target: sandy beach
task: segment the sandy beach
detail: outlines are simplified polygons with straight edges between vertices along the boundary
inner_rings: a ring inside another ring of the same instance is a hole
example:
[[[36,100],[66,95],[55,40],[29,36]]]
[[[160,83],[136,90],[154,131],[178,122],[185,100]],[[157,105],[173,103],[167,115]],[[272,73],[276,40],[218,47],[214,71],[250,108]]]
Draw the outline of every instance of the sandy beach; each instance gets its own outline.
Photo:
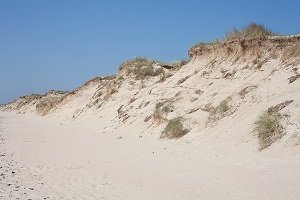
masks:
[[[1,136],[0,185],[0,199],[129,199],[250,199],[276,199],[297,200],[300,195],[299,185],[300,181],[300,158],[299,149],[276,149],[270,152],[259,152],[246,143],[234,146],[227,136],[218,136],[214,134],[204,140],[202,135],[190,134],[183,139],[174,141],[166,140],[161,140],[155,135],[141,135],[133,130],[131,132],[123,131],[112,133],[104,132],[100,124],[83,121],[75,123],[63,124],[48,118],[43,118],[29,114],[1,113]]]

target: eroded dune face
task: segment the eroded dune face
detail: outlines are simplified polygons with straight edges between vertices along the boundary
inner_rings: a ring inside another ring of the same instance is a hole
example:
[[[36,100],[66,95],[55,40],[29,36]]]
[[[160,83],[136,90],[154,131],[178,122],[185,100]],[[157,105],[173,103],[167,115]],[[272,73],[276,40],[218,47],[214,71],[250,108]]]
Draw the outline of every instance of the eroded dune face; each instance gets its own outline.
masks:
[[[283,115],[287,114],[289,123],[284,122],[282,132],[287,135],[285,139],[298,137],[298,129],[294,124],[299,124],[299,91],[300,39],[299,35],[285,37],[270,37],[262,39],[234,40],[222,43],[196,45],[189,50],[190,62],[164,64],[144,58],[137,58],[122,64],[116,76],[93,79],[71,92],[50,91],[43,95],[33,95],[22,97],[1,108],[6,111],[31,112],[61,120],[65,122],[92,116],[98,118],[100,123],[105,122],[113,131],[129,126],[141,125],[146,128],[142,131],[162,135],[171,135],[163,131],[170,121],[179,123],[179,131],[175,137],[180,137],[189,132],[198,132],[212,130],[227,130],[229,122],[238,127],[243,123],[244,129],[243,134],[250,134],[255,123],[261,114],[270,108],[287,101],[292,102],[276,111]]]
[[[23,97],[1,107],[0,117],[0,199],[179,199],[299,199],[300,167],[300,98],[299,69],[300,65],[299,36],[232,41],[225,43],[198,45],[190,49],[189,54],[191,58],[189,62],[166,64],[156,62],[143,58],[134,59],[121,65],[119,72],[115,76],[93,79],[71,92],[51,91],[43,95],[31,95]]]

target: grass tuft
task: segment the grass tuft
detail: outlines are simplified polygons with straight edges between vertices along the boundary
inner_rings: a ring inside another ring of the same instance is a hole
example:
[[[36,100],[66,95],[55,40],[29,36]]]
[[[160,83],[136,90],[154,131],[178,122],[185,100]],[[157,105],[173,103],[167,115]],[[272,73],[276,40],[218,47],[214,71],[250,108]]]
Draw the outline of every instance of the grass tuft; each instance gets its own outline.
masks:
[[[225,113],[230,109],[229,104],[228,106],[229,100],[227,99],[225,100],[223,100],[217,107],[213,108],[210,109],[209,114],[209,122],[212,122],[222,118],[225,117]]]
[[[158,102],[155,107],[155,110],[152,116],[153,117],[153,121],[157,124],[160,124],[166,121],[167,121],[166,117],[164,116],[170,112],[174,111],[173,110],[172,102],[168,102],[164,101],[166,102]]]
[[[164,73],[164,70],[161,68],[156,68],[153,66],[156,62],[153,60],[143,57],[137,57],[137,58],[127,61],[121,64],[119,70],[127,70],[128,74],[132,74],[134,75],[136,79],[144,79],[148,77],[152,77],[157,76]]]
[[[271,30],[264,26],[260,24],[255,23],[251,23],[248,25],[240,30],[234,28],[234,29],[228,32],[225,36],[224,41],[240,40],[245,39],[264,38],[265,38],[268,36],[276,35]]]
[[[269,112],[265,111],[267,112],[262,113],[255,122],[255,126],[254,130],[256,131],[259,142],[259,150],[263,150],[270,146],[276,141],[282,138],[284,134],[283,127],[281,123],[281,121],[284,116],[278,112]]]
[[[190,131],[186,129],[185,129],[182,122],[183,120],[183,118],[182,117],[178,117],[170,120],[169,121],[163,132],[161,134],[160,138],[162,138],[175,139],[180,138],[185,135]]]

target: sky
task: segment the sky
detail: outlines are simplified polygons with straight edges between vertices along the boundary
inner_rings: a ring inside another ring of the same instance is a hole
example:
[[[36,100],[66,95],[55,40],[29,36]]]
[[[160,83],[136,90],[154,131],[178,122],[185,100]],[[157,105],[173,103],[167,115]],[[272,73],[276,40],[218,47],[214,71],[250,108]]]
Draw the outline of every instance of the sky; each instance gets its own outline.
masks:
[[[139,56],[143,56],[162,61],[176,61],[188,58],[187,53],[188,49],[196,43],[208,41],[223,37],[226,32],[235,27],[240,28],[252,22],[263,24],[275,32],[282,34],[294,34],[300,32],[300,0],[294,0],[153,0],[149,1],[133,0],[0,0],[0,103],[5,103],[23,95],[35,93],[44,93],[51,89],[62,90],[72,90],[93,77],[110,75],[116,73],[120,64],[125,61]]]

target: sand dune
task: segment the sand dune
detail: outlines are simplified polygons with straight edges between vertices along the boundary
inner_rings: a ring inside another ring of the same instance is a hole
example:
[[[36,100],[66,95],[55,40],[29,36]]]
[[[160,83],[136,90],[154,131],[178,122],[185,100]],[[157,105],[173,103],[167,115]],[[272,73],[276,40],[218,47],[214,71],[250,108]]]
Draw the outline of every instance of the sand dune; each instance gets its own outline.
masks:
[[[22,97],[0,108],[1,145],[0,170],[0,199],[158,199],[251,199],[293,200],[299,199],[300,167],[300,92],[299,78],[300,56],[293,51],[300,41],[300,37],[275,37],[263,40],[258,39],[207,45],[198,45],[189,50],[190,62],[164,64],[143,59],[138,59],[124,63],[116,76],[93,79],[71,92],[61,92],[51,91],[43,95],[31,95]],[[258,136],[254,129],[256,121],[263,112],[280,114],[282,122],[279,127],[282,135],[274,140],[272,144],[261,149]],[[173,119],[182,119],[182,126],[187,134],[178,139],[160,139],[165,129]]]

